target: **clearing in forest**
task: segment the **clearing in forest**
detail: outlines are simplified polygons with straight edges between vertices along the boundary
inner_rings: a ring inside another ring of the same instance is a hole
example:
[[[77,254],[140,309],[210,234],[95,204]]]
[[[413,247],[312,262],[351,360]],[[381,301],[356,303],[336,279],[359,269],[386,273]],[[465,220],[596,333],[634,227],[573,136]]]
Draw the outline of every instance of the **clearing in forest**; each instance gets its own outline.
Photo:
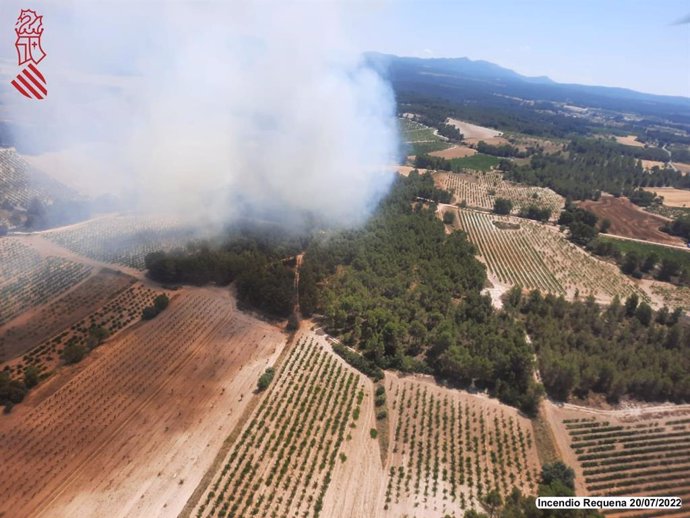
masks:
[[[460,120],[449,118],[446,123],[456,127],[463,136],[463,141],[468,144],[476,144],[482,140],[489,144],[493,144],[495,145],[508,143],[505,139],[501,138],[502,132],[491,128],[481,126]]]
[[[623,299],[636,292],[646,301],[650,298],[633,283],[623,275],[616,266],[596,259],[570,242],[554,227],[524,219],[492,215],[468,209],[459,209],[457,225],[468,234],[470,241],[476,245],[481,259],[492,273],[503,283],[522,286],[523,288],[564,295],[571,298],[578,294],[583,297],[592,294],[598,301],[609,302],[616,294]]]

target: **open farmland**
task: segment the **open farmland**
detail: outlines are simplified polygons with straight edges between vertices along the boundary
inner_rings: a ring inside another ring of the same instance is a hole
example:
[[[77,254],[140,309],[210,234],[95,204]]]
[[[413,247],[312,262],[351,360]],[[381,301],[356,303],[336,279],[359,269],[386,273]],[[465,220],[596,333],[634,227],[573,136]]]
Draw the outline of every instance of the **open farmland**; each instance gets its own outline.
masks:
[[[153,304],[155,297],[163,292],[145,287],[137,283],[113,298],[104,305],[86,317],[70,326],[63,327],[51,337],[39,343],[33,342],[34,347],[20,357],[8,362],[5,367],[15,379],[20,379],[25,367],[35,366],[42,375],[50,373],[59,363],[60,354],[68,344],[75,344],[84,347],[88,350],[98,345],[94,340],[91,333],[91,329],[100,329],[106,332],[108,336],[112,336],[128,326],[140,321],[143,309]],[[51,328],[55,328],[50,313],[41,315]],[[5,342],[16,348],[16,341],[11,335]],[[82,300],[94,295],[99,292],[91,291]],[[26,332],[32,331],[30,326]],[[70,305],[74,299],[69,300]],[[93,300],[90,307],[93,308]],[[57,319],[57,315],[52,318]]]
[[[167,310],[153,320],[134,327],[98,349],[78,366],[63,370],[42,385],[10,415],[0,420],[0,464],[0,514],[7,518],[75,516],[146,517],[165,515],[176,517],[214,459],[219,445],[236,425],[250,400],[260,373],[278,357],[286,338],[277,328],[237,311],[228,291],[198,288],[177,293]]]
[[[387,373],[385,384],[391,415],[391,437],[386,466],[385,490],[382,516],[423,516],[427,517],[462,516],[466,509],[482,510],[479,499],[495,488],[505,498],[515,486],[530,495],[535,492],[540,470],[531,422],[518,414],[517,410],[501,404],[497,401],[443,388],[419,378],[401,378]]]
[[[429,153],[430,155],[447,159],[463,158],[475,155],[478,151],[468,147],[455,145],[447,149],[436,151]]]
[[[443,150],[449,148],[450,144],[443,137],[439,136],[436,130],[408,118],[399,119],[401,135],[401,139],[410,149],[412,155],[420,154]]]
[[[609,300],[616,295],[625,298],[633,293],[639,293],[645,300],[650,298],[642,292],[614,266],[594,258],[568,241],[557,229],[531,221],[509,217],[502,217],[465,209],[459,211],[459,227],[468,233],[470,239],[478,248],[479,253],[490,271],[503,283],[573,297],[577,291],[580,296],[592,295],[599,300]]]
[[[636,135],[629,135],[625,136],[615,136],[615,140],[620,144],[637,147],[643,147],[645,146],[643,142],[638,141]]]
[[[633,204],[626,198],[604,195],[597,201],[588,200],[578,203],[579,207],[589,210],[598,216],[600,220],[607,219],[612,222],[608,232],[615,235],[665,244],[683,245],[682,239],[670,235],[661,231],[660,227],[667,223],[667,219],[644,211]]]
[[[587,494],[595,496],[626,496],[630,495],[659,496],[681,496],[685,502],[690,496],[690,409],[687,405],[607,412],[591,412],[568,406],[560,408],[551,405],[549,411],[557,440],[567,462],[576,469],[577,494]],[[689,516],[688,508],[679,510],[611,512],[606,516],[623,516],[628,517]]]
[[[551,210],[553,217],[557,218],[558,214],[564,203],[563,198],[551,190],[546,188],[525,186],[506,181],[500,172],[478,172],[474,173],[437,173],[434,177],[435,181],[438,186],[451,192],[455,203],[465,202],[467,206],[480,209],[489,210],[493,208],[496,198],[505,198],[513,201],[513,212],[518,213],[522,208],[532,205]]]
[[[135,280],[130,277],[110,270],[104,270],[89,278],[75,288],[53,302],[49,305],[42,307],[33,312],[26,312],[6,326],[0,326],[0,362],[10,359],[22,354],[36,345],[67,328],[101,306],[111,297],[127,287]]]
[[[194,230],[186,226],[177,218],[145,215],[111,216],[100,218],[52,231],[47,231],[41,234],[45,238],[81,255],[100,261],[114,263],[142,270],[144,269],[144,257],[151,252],[172,249],[183,245],[194,237]]]
[[[690,207],[690,190],[671,188],[673,187],[661,187],[659,188],[649,188],[644,190],[656,193],[658,196],[663,197],[663,205],[670,207]]]
[[[336,464],[348,461],[341,453],[342,444],[358,425],[350,416],[363,404],[365,387],[361,376],[311,338],[303,337],[280,370],[276,380],[251,420],[237,439],[192,516],[203,517],[228,516],[319,516]]]
[[[46,303],[51,299],[67,291],[89,276],[93,272],[91,267],[58,257],[42,257],[31,248],[23,244],[18,238],[0,238],[0,262],[2,266],[0,273],[0,326],[32,307]]]
[[[480,141],[486,142],[487,144],[498,145],[506,144],[507,140],[502,138],[503,132],[490,128],[481,126],[456,119],[449,118],[446,123],[457,128],[463,136],[463,141],[470,145],[476,144]]]

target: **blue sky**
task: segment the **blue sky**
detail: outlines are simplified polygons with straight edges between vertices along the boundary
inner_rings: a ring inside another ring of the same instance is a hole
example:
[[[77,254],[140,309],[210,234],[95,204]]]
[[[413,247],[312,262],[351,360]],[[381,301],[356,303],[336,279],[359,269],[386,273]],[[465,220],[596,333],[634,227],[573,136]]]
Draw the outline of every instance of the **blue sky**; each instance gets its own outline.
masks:
[[[673,24],[690,15],[690,2],[673,0],[643,1],[636,0],[618,1],[607,0],[489,1],[390,0],[371,4],[363,1],[358,14],[351,21],[358,48],[418,57],[465,57],[490,61],[527,75],[546,75],[557,81],[575,83],[625,87],[649,93],[690,96],[690,23]]]

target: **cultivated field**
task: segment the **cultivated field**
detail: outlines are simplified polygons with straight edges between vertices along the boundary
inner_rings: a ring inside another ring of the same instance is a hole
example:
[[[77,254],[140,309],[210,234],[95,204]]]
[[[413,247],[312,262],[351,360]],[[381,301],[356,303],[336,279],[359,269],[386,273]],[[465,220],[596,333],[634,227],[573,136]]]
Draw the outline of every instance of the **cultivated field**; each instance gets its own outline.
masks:
[[[35,346],[42,341],[50,338],[68,328],[101,306],[111,297],[128,287],[135,280],[130,277],[111,270],[103,270],[79,285],[75,288],[56,300],[34,311],[28,311],[5,326],[0,326],[0,362],[17,357]]]
[[[20,239],[9,237],[0,238],[0,263],[2,267],[0,271],[0,326],[32,307],[43,304],[70,289],[89,276],[92,272],[92,267],[54,256],[43,257],[30,247],[22,243]]]
[[[635,292],[647,301],[649,297],[637,288],[634,283],[621,274],[617,267],[594,258],[567,240],[556,228],[524,219],[497,216],[471,210],[459,209],[458,227],[468,233],[469,238],[477,247],[481,259],[492,273],[503,283],[573,297],[577,292],[581,296],[593,295],[597,300],[607,301],[616,295],[625,298]]]
[[[182,246],[196,235],[194,231],[176,218],[146,215],[112,216],[99,218],[60,229],[43,232],[42,236],[78,254],[100,261],[119,264],[142,270],[144,269],[144,257],[150,252],[170,249]]]
[[[442,517],[449,515],[459,517],[468,509],[482,510],[479,499],[491,490],[497,489],[505,498],[515,486],[528,494],[535,494],[540,470],[531,423],[514,409],[490,399],[442,388],[431,382],[418,378],[401,378],[387,373],[385,384],[390,414],[390,442],[385,469],[385,491],[382,504],[385,517],[411,516]]]
[[[188,515],[194,517],[229,516],[322,516],[331,518],[416,516],[434,518],[461,517],[468,508],[480,509],[479,497],[496,488],[505,496],[516,486],[529,493],[535,492],[539,469],[531,423],[512,408],[490,399],[440,387],[421,377],[402,378],[386,372],[384,405],[374,404],[382,396],[374,394],[374,383],[354,371],[332,352],[324,337],[303,333],[246,426],[233,436],[233,443]],[[376,424],[385,408],[388,416]]]
[[[460,173],[439,173],[434,176],[435,181],[439,187],[448,190],[453,194],[455,204],[464,202],[469,207],[489,210],[493,209],[496,198],[503,198],[510,199],[513,203],[513,212],[518,213],[521,208],[533,205],[543,208],[549,208],[552,212],[552,217],[557,219],[559,213],[564,204],[564,199],[550,189],[526,186],[505,181],[501,172],[490,172]]]
[[[678,189],[670,187],[664,187],[662,188],[645,189],[645,190],[656,193],[658,196],[663,197],[663,205],[671,207],[690,207],[690,190]]]
[[[54,517],[98,516],[119,517],[177,516],[211,464],[222,442],[239,421],[252,396],[259,375],[278,357],[286,338],[277,328],[237,311],[227,290],[193,289],[178,292],[167,309],[155,319],[128,330],[95,351],[79,365],[62,370],[31,393],[28,400],[0,421],[0,513],[4,518],[33,516]]]
[[[577,493],[596,496],[661,495],[681,496],[685,502],[690,496],[690,408],[686,405],[613,412],[592,412],[568,406],[561,408],[550,405],[549,412],[557,441],[567,463],[575,468],[577,477]],[[682,510],[632,511],[621,513],[607,513],[607,515],[632,517],[689,516],[690,512],[685,504]]]
[[[615,139],[618,143],[630,146],[640,147],[644,147],[644,143],[638,141],[636,135],[629,135],[625,136],[614,136]]]
[[[669,222],[664,218],[644,211],[633,204],[626,198],[617,198],[612,196],[604,195],[597,201],[587,200],[577,205],[593,212],[601,219],[607,219],[612,222],[608,232],[611,234],[665,244],[684,245],[682,239],[662,232],[659,228]]]
[[[355,414],[359,413],[363,404],[371,404],[370,398],[365,401],[365,385],[361,375],[355,372],[311,337],[303,337],[280,370],[269,392],[231,449],[192,515],[199,517],[236,516],[319,516],[336,464],[349,461],[340,449],[344,441],[349,440],[358,423]]]
[[[437,130],[407,118],[399,119],[401,135],[401,140],[410,147],[411,154],[419,154],[442,150],[451,146],[445,138],[438,135]]]
[[[507,142],[505,139],[501,138],[502,132],[490,128],[484,127],[460,120],[449,118],[446,123],[454,126],[462,133],[464,142],[470,145],[475,144],[482,140],[489,144],[503,144]]]
[[[475,155],[477,151],[471,148],[465,146],[455,145],[447,149],[436,151],[429,153],[430,155],[447,159],[462,158]]]
[[[152,305],[156,296],[162,294],[163,290],[153,290],[138,283],[113,298],[104,305],[73,325],[63,327],[48,339],[31,342],[31,349],[20,357],[7,362],[2,368],[8,369],[13,378],[20,379],[26,366],[36,366],[42,375],[48,374],[60,364],[60,354],[67,344],[83,345],[88,351],[97,345],[90,331],[95,328],[104,330],[108,336],[112,336],[130,325],[140,321],[144,307]],[[93,307],[96,292],[92,292],[81,297],[89,304],[85,308]],[[55,325],[50,319],[51,315],[49,311],[55,305],[50,304],[44,316],[49,327],[55,330]],[[17,346],[11,336],[5,340],[11,350]],[[55,306],[64,306],[62,298]],[[67,303],[72,304],[74,300],[71,296]],[[31,327],[27,327],[26,333],[31,333]]]

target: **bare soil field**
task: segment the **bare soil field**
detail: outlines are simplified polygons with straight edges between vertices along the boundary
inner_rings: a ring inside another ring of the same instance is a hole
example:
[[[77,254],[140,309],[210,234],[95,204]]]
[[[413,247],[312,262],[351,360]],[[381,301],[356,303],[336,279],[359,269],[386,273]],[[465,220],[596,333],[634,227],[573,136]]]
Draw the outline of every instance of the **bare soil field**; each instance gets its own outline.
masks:
[[[428,153],[432,156],[440,157],[445,159],[462,158],[469,156],[472,156],[478,152],[476,150],[465,146],[457,146],[457,145],[447,149]]]
[[[426,174],[427,170],[428,169],[419,169],[414,167],[408,166],[398,166],[397,170],[400,175],[407,177],[412,171],[416,169],[418,170],[420,174]]]
[[[545,407],[559,449],[564,461],[576,470],[576,493],[580,495],[607,496],[631,496],[635,495],[656,496],[681,496],[685,502],[690,495],[690,405],[670,405],[641,407],[610,411],[589,409],[572,405],[557,405],[547,401]],[[662,510],[650,515],[648,511],[606,514],[608,516],[665,516]],[[689,515],[687,508],[679,516]]]
[[[659,169],[663,169],[665,168],[665,164],[664,162],[651,160],[641,159],[641,161],[643,168],[647,170],[650,170],[654,167],[658,167]]]
[[[77,366],[63,369],[39,387],[8,416],[0,417],[0,514],[3,518],[37,516],[54,518],[84,516],[132,517],[177,516],[211,464],[222,442],[238,422],[255,389],[258,377],[278,356],[287,339],[279,329],[238,311],[227,289],[184,289],[173,298],[168,309],[152,321],[138,324],[97,349]]]
[[[36,346],[42,341],[47,339],[69,327],[100,307],[112,296],[125,289],[134,282],[133,278],[115,271],[104,269],[88,279],[63,296],[35,310],[29,310],[0,328],[0,362],[17,357]]]
[[[495,129],[484,127],[460,120],[449,118],[446,123],[454,126],[462,133],[464,142],[469,145],[476,144],[482,140],[489,144],[499,145],[507,143],[507,140],[501,137],[503,133]]]
[[[616,143],[617,142],[625,145],[639,147],[644,147],[644,143],[638,141],[636,135],[630,135],[626,136],[615,136]]]
[[[603,195],[599,201],[589,200],[579,203],[579,206],[593,212],[601,219],[608,219],[612,222],[608,233],[612,234],[664,244],[681,245],[685,244],[681,239],[662,232],[659,228],[669,221],[665,218],[644,211],[633,204],[626,198],[616,198],[612,196]]]
[[[673,166],[686,176],[690,171],[690,164],[677,162],[673,162]]]
[[[649,188],[644,190],[657,193],[656,194],[664,198],[663,205],[671,207],[690,207],[690,190],[679,189],[668,187],[663,188]]]

